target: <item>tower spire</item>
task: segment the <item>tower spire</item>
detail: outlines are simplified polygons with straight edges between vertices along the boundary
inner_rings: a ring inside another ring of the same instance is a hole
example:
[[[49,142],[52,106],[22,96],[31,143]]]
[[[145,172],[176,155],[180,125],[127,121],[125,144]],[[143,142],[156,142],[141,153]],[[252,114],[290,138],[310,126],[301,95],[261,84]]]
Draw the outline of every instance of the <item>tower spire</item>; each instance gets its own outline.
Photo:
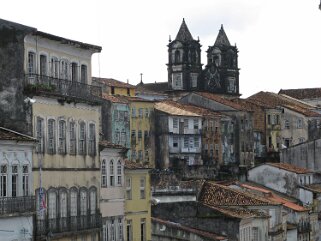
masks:
[[[185,21],[184,17],[178,33],[175,40],[178,40],[184,42],[189,41],[193,41],[193,38],[185,22]]]
[[[219,46],[223,45],[227,46],[231,46],[226,34],[223,27],[223,24],[221,24],[221,27],[219,31],[218,35],[214,44],[214,46]]]

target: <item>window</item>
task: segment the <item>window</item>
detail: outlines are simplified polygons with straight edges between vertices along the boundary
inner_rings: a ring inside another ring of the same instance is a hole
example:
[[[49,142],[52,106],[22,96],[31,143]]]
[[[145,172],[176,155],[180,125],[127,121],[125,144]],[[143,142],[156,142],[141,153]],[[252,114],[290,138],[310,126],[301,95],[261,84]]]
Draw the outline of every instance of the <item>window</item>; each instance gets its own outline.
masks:
[[[174,136],[173,139],[173,147],[177,148],[178,146],[178,139],[180,139],[176,136]]]
[[[62,60],[61,63],[61,71],[60,73],[61,79],[66,79],[67,81],[68,77],[68,61],[64,60]]]
[[[109,175],[110,181],[109,185],[112,186],[116,185],[115,184],[114,177],[114,163],[112,159],[109,163]]]
[[[178,118],[173,118],[173,128],[176,129],[178,128]]]
[[[138,153],[138,158],[140,161],[143,160],[143,154],[142,150],[139,150]]]
[[[14,197],[18,196],[17,195],[18,185],[17,181],[18,183],[18,165],[13,165],[12,168],[12,179],[11,177],[12,183],[11,181],[12,191],[11,196]]]
[[[120,218],[118,218],[118,240],[121,241],[123,240],[123,226],[122,219]]]
[[[66,122],[64,120],[60,120],[59,123],[59,128],[58,135],[59,139],[58,148],[58,153],[61,154],[66,154]]]
[[[60,192],[59,202],[59,206],[60,216],[61,218],[65,218],[67,217],[67,192],[64,190]],[[63,222],[65,221],[66,222],[66,218],[65,220],[62,219],[61,222]],[[67,223],[65,223],[64,224],[64,226],[67,226]],[[63,223],[60,223],[62,224],[63,224]]]
[[[55,154],[56,150],[55,135],[55,120],[51,119],[49,120],[48,121],[48,153],[51,154]]]
[[[132,109],[132,117],[136,117],[136,110],[134,106]]]
[[[180,52],[181,51],[177,50],[175,52],[175,63],[179,63],[181,60]]]
[[[2,197],[6,197],[7,195],[7,165],[1,165],[0,176],[0,196]]]
[[[194,129],[199,129],[199,124],[198,119],[194,119],[194,121],[193,119]]]
[[[193,88],[197,87],[197,80],[198,74],[196,73],[192,73],[190,74],[191,80],[191,87]]]
[[[130,96],[130,90],[131,89],[127,88],[127,95]]]
[[[36,135],[37,141],[36,152],[39,153],[43,153],[44,149],[44,135],[43,131],[44,133],[43,126],[43,119],[38,117],[36,121]]]
[[[303,143],[305,140],[305,138],[301,137],[299,139],[299,143]]]
[[[23,165],[22,170],[22,186],[23,196],[28,196],[29,192],[29,169],[28,165]]]
[[[127,228],[126,226],[127,230],[126,229],[127,236],[127,241],[133,241],[132,226],[132,220],[127,220]]]
[[[71,71],[72,77],[71,75],[71,80],[74,82],[78,81],[78,64],[73,62],[71,66]]]
[[[115,241],[116,232],[114,231],[116,231],[115,228],[114,219],[112,219],[111,222],[110,226],[111,228],[111,241]]]
[[[52,57],[51,60],[51,76],[54,78],[59,78],[59,62],[57,58],[56,57]]]
[[[124,121],[126,121],[127,123],[128,119],[128,111],[124,111]]]
[[[35,53],[33,52],[29,52],[28,55],[28,73],[31,74],[35,74],[36,72],[36,62]]]
[[[119,111],[119,121],[124,121],[124,111]]]
[[[144,132],[144,143],[145,147],[147,147],[149,143],[149,133],[146,129]]]
[[[105,158],[102,162],[101,167],[101,186],[103,187],[107,187],[107,181],[106,166],[106,161]]]
[[[136,160],[136,150],[132,150],[132,152],[131,156],[132,160]]]
[[[85,65],[81,65],[81,83],[86,84],[87,82],[87,66]]]
[[[140,197],[141,199],[145,199],[145,177],[141,177],[140,180]]]
[[[80,215],[83,216],[87,215],[87,194],[86,190],[81,190],[80,193]]]
[[[173,79],[173,88],[178,89],[180,89],[181,88],[183,84],[182,83],[182,73],[174,73],[172,77]]]
[[[124,131],[121,132],[120,140],[120,144],[124,146],[126,146],[126,132]]]
[[[70,193],[70,216],[74,217],[77,216],[77,207],[78,209],[77,203],[78,203],[77,199],[78,195],[77,190],[73,189],[72,189]]]
[[[81,122],[79,128],[79,141],[78,146],[79,144],[79,149],[78,151],[80,155],[85,155],[86,153],[86,124],[83,122]]]
[[[189,141],[189,137],[184,137],[184,148],[188,148]]]
[[[142,118],[143,116],[143,108],[139,108],[139,118]]]
[[[115,87],[113,86],[111,86],[111,94],[114,95],[115,93]]]
[[[94,156],[96,153],[96,149],[95,132],[95,124],[90,124],[89,127],[89,144],[88,148],[89,146],[88,154]]]
[[[130,177],[126,177],[126,199],[130,200],[132,199],[131,184],[131,179]]]
[[[141,221],[141,226],[140,224],[141,228],[140,228],[141,230],[141,241],[146,241],[146,222],[145,218],[142,218]]]
[[[297,128],[301,129],[302,128],[302,124],[303,124],[302,118],[298,118],[297,121]]]
[[[91,189],[90,192],[89,199],[90,197],[90,214],[92,215],[96,214],[96,191],[95,189]]]
[[[76,137],[75,122],[70,122],[69,126],[70,126],[69,130],[70,134],[70,142],[69,144],[70,154],[75,155],[76,153]]]
[[[145,154],[144,157],[145,161],[149,161],[149,155],[148,150],[145,150]]]
[[[136,141],[136,130],[132,130],[131,135],[131,141],[134,142]]]
[[[118,160],[117,165],[117,185],[120,186],[122,185],[122,167],[121,162],[122,161]]]
[[[47,56],[45,55],[40,55],[40,75],[43,76],[47,76]]]
[[[194,146],[195,148],[199,148],[199,137],[197,136],[195,137],[194,138]]]
[[[289,120],[285,120],[285,129],[290,129],[290,121]]]
[[[139,140],[142,139],[142,131],[140,130],[138,130],[138,138]]]
[[[56,219],[57,217],[57,195],[55,191],[50,191],[48,194],[49,201],[48,204],[49,202],[48,213],[49,219]],[[55,222],[49,222],[52,224]]]
[[[184,129],[188,129],[188,119],[184,119]]]
[[[147,108],[145,108],[145,118],[148,118],[149,116],[149,109]]]

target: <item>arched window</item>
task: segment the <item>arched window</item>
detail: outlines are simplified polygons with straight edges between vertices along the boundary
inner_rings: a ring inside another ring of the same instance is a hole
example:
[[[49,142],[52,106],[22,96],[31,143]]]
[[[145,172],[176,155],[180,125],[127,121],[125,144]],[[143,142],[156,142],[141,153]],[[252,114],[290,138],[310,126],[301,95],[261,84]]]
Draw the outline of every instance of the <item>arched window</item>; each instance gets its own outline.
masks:
[[[96,190],[95,188],[91,188],[90,191],[90,214],[92,215],[96,214]]]
[[[58,57],[52,57],[51,60],[51,76],[54,78],[59,78],[59,62],[57,58]]]
[[[69,148],[70,154],[75,155],[76,153],[76,126],[74,121],[73,121],[69,123]]]
[[[49,227],[51,230],[55,230],[57,225],[57,194],[55,190],[49,190],[48,193],[48,215]]]
[[[81,65],[81,83],[82,83],[86,84],[87,82],[87,66],[85,65]]]
[[[114,186],[115,185],[114,180],[114,162],[112,159],[109,164],[109,172],[110,182],[110,186]]]
[[[176,50],[175,53],[175,63],[177,63],[181,62],[181,55],[179,50]]]
[[[70,216],[75,217],[76,217],[78,212],[77,213],[78,203],[78,192],[76,188],[71,188],[70,193]]]
[[[94,125],[93,123],[89,125],[89,135],[88,150],[88,154],[92,156],[94,156],[96,154],[96,150],[95,133],[95,123]]]
[[[117,165],[117,185],[120,186],[122,185],[122,167],[121,162],[122,161],[118,160]]]
[[[47,76],[47,56],[43,54],[41,54],[40,57],[40,75],[43,76]]]
[[[78,64],[74,62],[71,64],[71,80],[74,82],[78,81]]]
[[[55,125],[55,121],[54,119],[50,119],[49,121],[48,119],[48,153],[51,154],[55,154],[56,150],[56,141],[55,132],[56,128]]]
[[[85,155],[86,153],[86,126],[85,122],[81,122],[79,128],[79,154],[81,155]]]
[[[7,184],[8,166],[6,164],[2,164],[0,167],[0,196],[2,197],[6,197],[7,195]]]
[[[35,74],[36,72],[36,57],[35,53],[30,51],[29,53],[28,51],[28,74],[31,75]]]
[[[101,186],[103,187],[107,187],[107,181],[106,166],[106,161],[105,158],[102,162],[101,167]]]
[[[12,197],[16,197],[18,194],[18,179],[19,181],[18,176],[18,164],[13,164],[15,165],[12,165],[11,169],[12,169],[11,186],[11,195]]]
[[[64,120],[60,120],[59,123],[58,138],[59,136],[58,150],[59,154],[66,154],[66,122]]]
[[[83,189],[80,192],[80,215],[82,216],[86,216],[87,214],[87,190]]]
[[[60,78],[63,79],[67,80],[68,78],[69,80],[69,62],[66,60],[61,60],[60,74]]]
[[[61,190],[59,194],[59,208],[60,224],[61,230],[63,230],[67,228],[67,191],[65,190]]]
[[[29,165],[23,165],[22,168],[22,184],[23,196],[28,196],[29,194]]]

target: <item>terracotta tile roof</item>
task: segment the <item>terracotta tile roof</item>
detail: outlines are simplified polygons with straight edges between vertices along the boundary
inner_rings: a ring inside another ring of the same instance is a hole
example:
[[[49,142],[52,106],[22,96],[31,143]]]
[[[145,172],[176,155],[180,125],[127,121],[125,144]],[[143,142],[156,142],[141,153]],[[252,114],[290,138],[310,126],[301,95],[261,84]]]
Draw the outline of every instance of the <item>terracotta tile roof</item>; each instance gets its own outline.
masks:
[[[302,114],[309,117],[317,116],[321,116],[321,115],[313,111],[313,107],[309,104],[303,102],[283,95],[279,95],[271,92],[265,92],[261,91],[247,98],[247,100],[251,102],[266,108],[274,108],[282,106]]]
[[[301,89],[281,89],[279,92],[279,94],[284,94],[292,97],[298,99],[316,99],[321,98],[321,88],[305,88]]]
[[[117,144],[115,144],[106,140],[103,140],[99,142],[99,145],[102,147],[108,148],[121,149],[129,149],[121,145]]]
[[[181,224],[168,221],[153,217],[151,217],[152,222],[156,222],[171,227],[186,231],[192,233],[196,234],[202,237],[215,241],[223,240],[227,240],[228,239],[224,236],[219,235],[214,233],[201,230],[185,226],[181,225]]]
[[[259,212],[259,211],[242,207],[236,207],[238,208],[232,207],[224,207],[212,206],[204,204],[201,204],[207,207],[220,213],[229,217],[238,218],[243,219],[241,218],[259,217],[263,217],[268,218],[269,216],[263,212]]]
[[[321,184],[311,184],[309,185],[305,185],[306,188],[312,191],[317,193],[321,193]]]
[[[180,116],[188,116],[197,117],[201,117],[201,115],[194,112],[189,109],[188,111],[186,107],[187,106],[180,104],[179,104],[173,101],[169,101],[168,100],[160,102],[159,102],[155,104],[155,109],[166,113],[171,115]]]
[[[124,82],[121,82],[121,81],[110,78],[104,78],[92,77],[92,80],[99,83],[112,87],[111,86],[122,88],[129,88],[133,89],[136,88],[135,86]]]
[[[217,102],[230,107],[236,109],[236,110],[249,111],[246,107],[234,102],[219,95],[205,92],[195,92],[195,94],[197,94],[203,97]]]
[[[155,101],[151,100],[145,99],[135,96],[118,96],[118,98],[125,100],[129,102],[149,102],[151,103]]]
[[[281,197],[277,195],[271,191],[267,189],[254,186],[247,184],[240,184],[241,187],[251,190],[258,191],[263,193],[264,197],[271,201],[282,204],[284,206],[295,211],[301,212],[305,212],[310,210],[303,207],[285,198]]]
[[[247,193],[228,187],[211,182],[205,182],[202,189],[199,197],[199,201],[210,206],[258,206],[273,205],[277,205],[277,203],[273,202],[261,197],[251,194]]]
[[[314,172],[308,169],[299,167],[286,163],[265,163],[268,165],[285,170],[299,174],[307,174],[312,173]]]
[[[30,136],[22,134],[6,128],[0,127],[0,140],[8,140],[21,141],[25,141],[36,142],[36,139]]]
[[[119,103],[126,104],[129,102],[126,99],[120,98],[119,97],[114,95],[110,95],[103,93],[102,98],[106,100],[111,101],[113,103]]]
[[[154,82],[156,83],[147,83],[139,84],[141,89],[145,89],[150,91],[157,92],[157,93],[164,92],[168,90],[168,82],[156,82],[158,83]]]
[[[127,159],[125,161],[125,169],[151,169],[150,167],[145,165],[141,163],[134,162]]]

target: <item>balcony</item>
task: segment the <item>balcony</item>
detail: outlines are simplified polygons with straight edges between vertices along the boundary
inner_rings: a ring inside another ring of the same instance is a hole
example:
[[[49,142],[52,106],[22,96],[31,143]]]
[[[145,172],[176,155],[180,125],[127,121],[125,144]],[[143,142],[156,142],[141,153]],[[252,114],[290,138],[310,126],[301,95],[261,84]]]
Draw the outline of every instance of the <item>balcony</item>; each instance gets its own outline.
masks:
[[[73,81],[55,78],[47,76],[43,76],[35,74],[30,74],[26,75],[25,74],[24,87],[25,92],[29,93],[53,95],[59,96],[79,99],[87,101],[97,102],[102,95],[102,91],[101,87],[95,86]]]
[[[38,236],[45,236],[49,233],[55,234],[59,233],[70,232],[75,232],[92,229],[100,229],[102,226],[101,214],[92,214],[94,215],[78,216],[73,216],[61,218],[47,219],[41,220],[37,219],[36,234]]]
[[[23,196],[21,197],[4,197],[0,198],[0,215],[4,215],[16,213],[35,212],[35,197],[33,196]]]

